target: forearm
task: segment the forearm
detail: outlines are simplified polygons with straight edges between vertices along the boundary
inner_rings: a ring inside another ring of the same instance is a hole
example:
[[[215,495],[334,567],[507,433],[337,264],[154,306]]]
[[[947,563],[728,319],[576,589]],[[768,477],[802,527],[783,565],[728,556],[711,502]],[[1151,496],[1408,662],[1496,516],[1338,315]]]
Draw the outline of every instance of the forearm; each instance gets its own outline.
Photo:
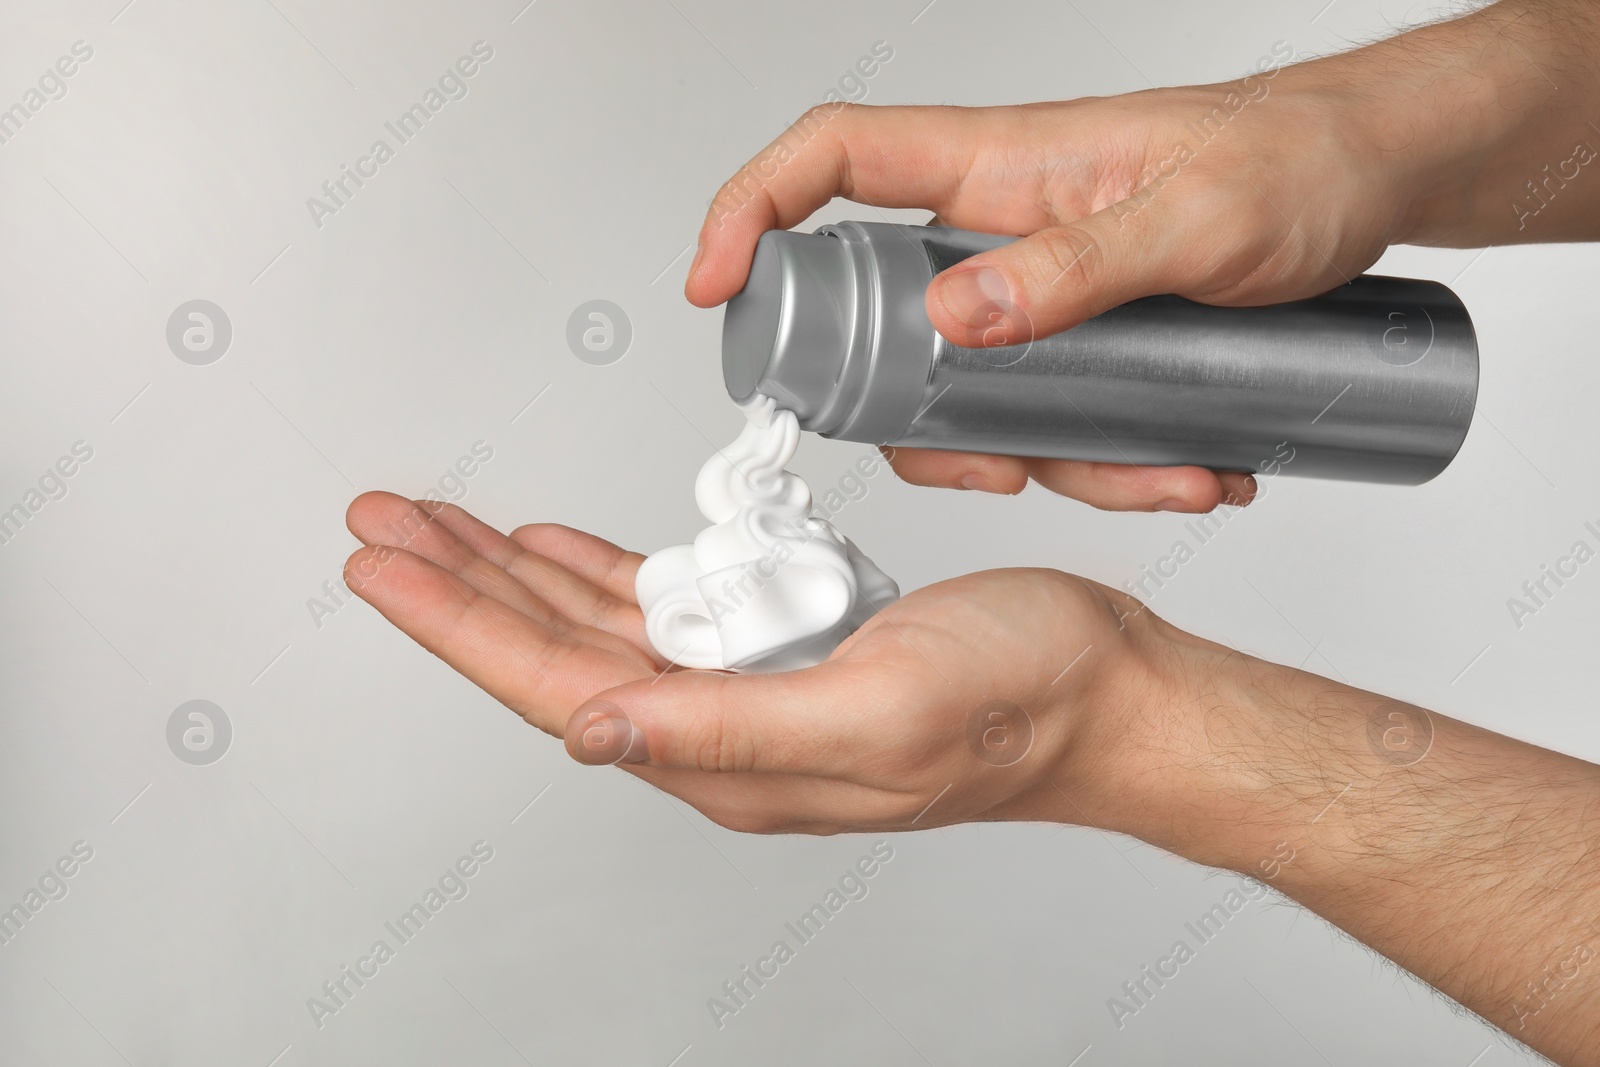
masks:
[[[1159,659],[1150,733],[1141,753],[1119,768],[1138,800],[1106,823],[1207,865],[1232,869],[1267,882],[1523,1041],[1566,1064],[1600,1064],[1600,862],[1589,842],[1600,829],[1600,768],[1407,705],[1176,634]]]
[[[1353,111],[1349,125],[1374,153],[1403,207],[1394,238],[1397,242],[1462,247],[1509,243],[1600,239],[1600,2],[1594,0],[1504,0],[1460,19],[1425,26],[1365,48],[1290,68],[1283,77],[1307,90],[1326,92]]]

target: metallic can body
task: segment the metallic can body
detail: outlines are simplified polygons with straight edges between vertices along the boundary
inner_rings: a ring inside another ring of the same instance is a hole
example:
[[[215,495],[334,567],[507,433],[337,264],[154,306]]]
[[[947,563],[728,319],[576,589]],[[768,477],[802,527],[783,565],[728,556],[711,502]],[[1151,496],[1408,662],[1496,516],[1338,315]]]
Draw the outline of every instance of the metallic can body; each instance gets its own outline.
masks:
[[[724,329],[724,373],[735,400],[761,390],[795,410],[802,427],[830,437],[892,445],[1149,465],[1198,465],[1221,470],[1258,470],[1269,464],[1293,475],[1414,485],[1438,475],[1456,454],[1471,423],[1478,381],[1477,343],[1466,309],[1447,287],[1433,282],[1365,275],[1316,298],[1263,307],[1214,307],[1169,295],[1132,301],[1067,331],[1024,344],[978,349],[953,346],[934,331],[925,313],[925,291],[933,276],[963,258],[1011,239],[938,228],[850,222],[822,228],[816,235],[775,232],[763,236],[747,288],[730,302]]]

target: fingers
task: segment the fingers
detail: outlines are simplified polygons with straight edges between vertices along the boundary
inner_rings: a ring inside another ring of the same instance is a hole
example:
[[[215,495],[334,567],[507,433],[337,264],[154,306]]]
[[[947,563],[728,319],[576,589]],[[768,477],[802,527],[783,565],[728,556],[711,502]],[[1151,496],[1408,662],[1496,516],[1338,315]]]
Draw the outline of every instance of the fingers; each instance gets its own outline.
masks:
[[[1026,461],[1017,457],[911,448],[895,448],[883,450],[897,476],[911,484],[938,488],[969,489],[1012,495],[1021,492],[1028,482],[1029,474]]]
[[[348,559],[344,578],[351,589],[412,638],[539,729],[558,735],[572,708],[593,693],[651,673],[647,663],[629,664],[621,657],[561,636],[433,563],[404,550],[382,545],[361,548]]]
[[[708,772],[800,774],[857,781],[875,765],[875,745],[909,760],[917,745],[902,745],[895,724],[903,718],[896,712],[906,688],[885,672],[839,659],[806,670],[762,675],[740,675],[687,670],[608,691],[577,709],[565,727],[567,751],[583,763],[648,763],[652,766]]]
[[[716,194],[700,233],[701,245],[688,276],[685,293],[692,304],[710,308],[730,298],[743,287],[757,240],[765,230],[795,226],[838,195],[879,207],[925,207],[940,212],[954,196],[985,131],[984,109],[941,107],[868,107],[837,103],[814,107],[735,174]]]
[[[1196,513],[1210,512],[1223,503],[1247,503],[1254,493],[1254,480],[1245,475],[1220,474],[1196,466],[1152,467],[1051,459],[1032,459],[1027,461],[1032,478],[1051,490],[1108,511],[1150,511]],[[1234,499],[1228,499],[1231,485]]]
[[[518,528],[509,535],[517,544],[562,566],[615,597],[635,602],[635,580],[638,569],[645,557],[638,553],[626,551],[611,543],[581,531],[558,524],[530,524]]]
[[[641,663],[654,671],[664,665],[648,643],[638,606],[612,598],[575,576],[563,574],[555,564],[520,561],[521,578],[474,551],[474,544],[503,559],[509,555],[530,556],[510,541],[453,505],[421,504],[390,493],[369,492],[356,499],[347,512],[347,526],[368,546],[389,550],[402,549],[450,573],[468,589],[500,602],[552,637],[557,636],[632,663]],[[472,539],[470,545],[457,531]]]
[[[347,525],[351,532],[366,545],[403,549],[450,572],[475,591],[496,597],[546,627],[565,628],[553,608],[501,569],[479,555],[437,519],[438,515],[415,502],[392,493],[370,492],[357,498],[347,511]]]
[[[661,666],[646,637],[642,615],[632,598],[617,598],[555,563],[529,551],[454,505],[411,501],[392,493],[370,492],[355,499],[347,513],[347,525],[363,543],[406,549],[454,574],[478,592],[493,596],[557,633],[571,631],[580,638],[625,656],[642,650],[657,667]]]
[[[396,548],[409,548],[417,538],[432,535],[432,516],[415,502],[396,494],[380,491],[368,491],[357,496],[347,508],[346,524],[351,533],[366,544],[384,544]]]
[[[1223,495],[1221,503],[1230,506],[1246,506],[1254,500],[1258,489],[1258,483],[1252,474],[1237,472],[1222,472],[1217,475],[1223,487]]]
[[[625,595],[614,594],[557,562],[523,546],[519,541],[500,533],[453,504],[428,507],[436,521],[495,568],[499,568],[570,621],[621,636],[640,648],[650,648],[642,615],[630,587]],[[621,557],[635,556],[589,535],[578,535],[597,546],[602,546]]]
[[[1196,266],[1205,262],[1205,244],[1194,240],[1192,218],[1172,215],[1165,200],[1157,199],[1132,210],[1125,201],[1068,224],[1047,227],[1006,246],[968,258],[935,278],[927,293],[926,310],[936,330],[957,345],[980,348],[1019,343],[1054,334],[1134,298],[1186,289]]]
[[[1223,504],[1240,507],[1251,502],[1256,494],[1256,480],[1246,473],[1215,472],[1199,467],[1151,467],[1053,459],[1034,459],[900,447],[884,451],[897,475],[910,484],[942,488],[971,489],[1014,496],[1025,487],[1030,477],[1052,491],[1107,511],[1156,511],[1206,513]]]

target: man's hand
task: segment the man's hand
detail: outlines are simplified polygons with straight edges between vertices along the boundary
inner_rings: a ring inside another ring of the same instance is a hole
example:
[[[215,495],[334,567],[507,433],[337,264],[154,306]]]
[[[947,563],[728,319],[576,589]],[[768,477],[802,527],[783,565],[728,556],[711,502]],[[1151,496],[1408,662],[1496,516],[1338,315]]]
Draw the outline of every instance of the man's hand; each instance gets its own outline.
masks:
[[[565,739],[570,752],[583,763],[616,764],[687,801],[724,826],[746,831],[832,833],[848,830],[921,828],[977,819],[1080,821],[1104,813],[1101,795],[1073,770],[1087,762],[1102,768],[1124,744],[1138,690],[1138,604],[1123,594],[1053,570],[994,570],[932,585],[891,603],[817,668],[775,675],[738,675],[670,668],[648,644],[633,585],[641,556],[562,525],[529,525],[503,536],[453,505],[422,505],[391,494],[368,493],[352,503],[347,521],[364,544],[345,567],[349,586],[403,630],[538,728]],[[1060,784],[1078,790],[1069,801]]]
[[[1129,834],[1201,863],[1231,869],[1269,883],[1530,1045],[1566,1064],[1600,1064],[1600,808],[1600,768],[1328,680],[1245,656],[1171,628],[1122,594],[1051,570],[994,570],[929,586],[890,605],[818,667],[790,673],[746,676],[670,669],[647,645],[632,583],[641,556],[561,525],[523,526],[507,538],[451,505],[425,507],[391,494],[367,493],[350,506],[349,526],[364,543],[345,568],[348,585],[399,627],[587,763],[617,764],[738,831],[777,832],[916,829],[971,820],[1034,820],[1084,824]]]
[[[1600,193],[1571,188],[1560,178],[1537,199],[1523,185],[1545,179],[1540,164],[1573,166],[1574,141],[1600,142],[1584,108],[1595,103],[1595,5],[1516,0],[1339,56],[1292,66],[1294,49],[1281,43],[1263,55],[1258,72],[1234,82],[1025,106],[977,108],[823,105],[809,112],[725,183],[710,207],[685,287],[691,303],[712,307],[740,291],[761,232],[798,225],[837,195],[878,208],[926,208],[944,225],[1023,238],[953,266],[930,285],[925,308],[935,329],[956,344],[974,347],[1050,335],[1136,297],[1168,292],[1215,305],[1260,305],[1308,297],[1333,289],[1371,266],[1392,242],[1462,245],[1592,237],[1600,232]],[[1247,503],[1255,493],[1254,478],[1193,467],[1135,467],[901,448],[890,459],[899,476],[915,484],[1017,493],[1031,478],[1061,493],[1113,510],[1209,511],[1221,502]],[[1520,197],[1537,218],[1513,210]]]

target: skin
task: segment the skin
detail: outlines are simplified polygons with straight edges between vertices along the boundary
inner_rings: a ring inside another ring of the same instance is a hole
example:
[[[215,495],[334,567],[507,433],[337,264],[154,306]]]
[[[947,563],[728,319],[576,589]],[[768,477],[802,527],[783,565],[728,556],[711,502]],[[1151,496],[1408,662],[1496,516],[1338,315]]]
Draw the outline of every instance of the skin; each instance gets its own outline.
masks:
[[[887,606],[821,666],[779,675],[675,670],[649,646],[632,588],[641,556],[565,526],[530,525],[503,536],[458,508],[368,492],[350,506],[349,528],[364,543],[346,565],[346,582],[392,622],[586,763],[620,766],[736,830],[767,833],[909,830],[983,819],[1085,824],[1136,836],[1196,862],[1260,878],[1560,1064],[1600,1064],[1600,796],[1600,767],[1326,679],[1239,653],[1171,627],[1123,593],[1050,569],[993,570],[934,584]],[[1395,241],[1451,245],[1600,238],[1600,177],[1549,185],[1540,211],[1523,183],[1570,156],[1577,140],[1598,144],[1593,3],[1508,3],[1339,56],[1287,68],[1153,194],[1147,182],[1176,141],[1239,83],[1011,108],[844,108],[793,141],[777,174],[753,187],[736,176],[713,205],[687,285],[690,300],[709,307],[738,291],[760,232],[797,224],[836,194],[883,207],[926,207],[950,225],[1031,236],[954,268],[929,292],[928,315],[955,342],[980,343],[984,330],[1056,331],[1135,296],[1168,291],[1218,303],[1262,303],[1315,294],[1364,269]],[[1018,492],[1029,478],[1102,508],[1204,510],[1254,487],[1196,468],[1140,468],[899,450],[893,465],[910,482]],[[1004,311],[998,318],[960,306],[975,280]]]

